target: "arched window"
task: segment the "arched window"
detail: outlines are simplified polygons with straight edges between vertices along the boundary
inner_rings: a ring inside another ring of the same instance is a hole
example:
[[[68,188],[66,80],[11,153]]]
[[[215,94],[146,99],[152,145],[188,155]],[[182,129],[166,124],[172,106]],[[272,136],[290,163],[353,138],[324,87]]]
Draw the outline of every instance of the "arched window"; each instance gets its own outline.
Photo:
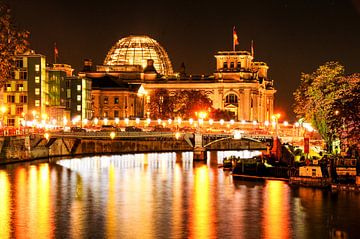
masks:
[[[228,104],[236,104],[238,103],[238,99],[237,95],[233,94],[229,94],[226,96],[225,103]]]

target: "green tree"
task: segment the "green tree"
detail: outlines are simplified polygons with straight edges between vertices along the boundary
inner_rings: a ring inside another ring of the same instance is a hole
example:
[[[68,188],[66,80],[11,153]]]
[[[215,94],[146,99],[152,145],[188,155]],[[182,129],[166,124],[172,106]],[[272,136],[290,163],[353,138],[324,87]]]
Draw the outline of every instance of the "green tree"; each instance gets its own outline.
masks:
[[[0,1],[0,87],[2,87],[5,81],[9,79],[11,74],[11,69],[13,65],[13,55],[24,53],[28,49],[29,45],[28,39],[29,37],[29,32],[25,31],[18,31],[14,24],[10,13],[10,9],[6,3]]]
[[[337,62],[328,62],[321,66],[314,72],[310,74],[306,74],[302,73],[300,87],[294,92],[295,102],[294,112],[312,124],[318,131],[327,144],[329,149],[333,140],[340,137],[341,132],[340,130],[339,124],[347,124],[358,122],[355,115],[359,112],[357,107],[344,108],[351,100],[354,104],[359,99],[358,90],[356,90],[357,83],[356,82],[357,77],[352,77],[353,80],[351,84],[348,77],[344,77],[344,67]],[[342,120],[338,121],[339,112],[342,112]],[[345,119],[346,117],[350,117],[351,114],[352,119]],[[350,114],[350,113],[354,109],[354,113]],[[346,110],[349,114],[345,115]]]
[[[332,131],[336,132],[336,136],[346,145],[351,148],[360,148],[359,136],[360,134],[360,74],[354,74],[340,78],[341,87],[332,104],[333,114],[329,114],[328,119],[329,124]]]

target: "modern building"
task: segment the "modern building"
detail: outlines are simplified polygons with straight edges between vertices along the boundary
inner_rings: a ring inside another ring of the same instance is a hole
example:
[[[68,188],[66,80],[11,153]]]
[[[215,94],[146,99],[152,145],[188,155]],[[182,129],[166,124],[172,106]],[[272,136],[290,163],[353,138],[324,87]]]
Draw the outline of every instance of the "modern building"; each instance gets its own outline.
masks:
[[[22,55],[15,56],[15,64],[12,73],[12,77],[5,83],[4,87],[3,100],[2,121],[4,125],[17,127],[20,126],[23,120],[33,120],[40,121],[44,118],[46,118],[46,108],[49,104],[48,97],[48,85],[46,75],[46,57],[40,54],[37,54],[33,51],[29,51]]]
[[[93,79],[98,78],[98,79],[110,76],[119,81],[129,84],[141,84],[147,93],[143,114],[150,117],[147,103],[151,101],[150,95],[153,90],[158,89],[166,89],[170,92],[188,90],[194,90],[203,92],[213,101],[213,108],[230,111],[233,115],[235,120],[256,121],[261,122],[270,121],[273,114],[274,96],[276,91],[273,86],[273,82],[268,76],[267,72],[269,68],[266,63],[254,61],[253,55],[247,51],[220,51],[215,55],[216,61],[216,67],[214,73],[209,76],[202,75],[200,76],[186,75],[185,72],[173,73],[172,66],[166,51],[162,48],[158,42],[147,36],[130,36],[122,39],[111,48],[106,57],[103,65],[97,66],[96,71],[88,71],[83,73],[88,77]],[[98,101],[93,101],[93,108],[100,108],[102,102]],[[123,107],[119,116],[127,115]],[[110,96],[111,87],[107,91]]]

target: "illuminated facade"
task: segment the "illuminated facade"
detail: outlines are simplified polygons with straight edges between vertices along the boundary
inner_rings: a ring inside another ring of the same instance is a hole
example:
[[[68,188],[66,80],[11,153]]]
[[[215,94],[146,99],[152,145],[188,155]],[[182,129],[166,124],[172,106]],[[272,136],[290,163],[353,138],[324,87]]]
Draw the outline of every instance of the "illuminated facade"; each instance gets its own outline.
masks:
[[[168,75],[173,73],[172,65],[167,53],[161,45],[155,40],[147,36],[129,36],[119,40],[110,50],[107,55],[104,61],[104,67],[112,71],[117,70],[116,67],[133,66],[138,65],[144,68],[147,66],[147,60],[151,58],[154,62],[154,66],[158,73],[162,75]]]
[[[46,106],[49,104],[48,99],[48,87],[46,75],[46,60],[45,56],[30,51],[23,55],[17,55],[15,58],[15,64],[12,73],[12,78],[7,81],[4,86],[3,102],[5,107],[7,107],[6,112],[3,112],[2,122],[8,126],[19,126],[22,120],[34,120],[32,119],[41,120],[46,114]]]
[[[155,48],[148,45],[143,46],[138,42],[147,41],[152,38],[144,36],[131,36],[130,39],[135,39],[133,45],[128,38],[121,39],[108,53],[103,66],[98,66],[95,72],[85,72],[86,76],[92,78],[99,78],[107,76],[112,76],[123,82],[131,84],[142,84],[148,94],[146,97],[146,102],[151,102],[150,95],[151,91],[158,89],[166,89],[170,92],[188,90],[194,90],[203,92],[213,101],[213,108],[230,111],[233,115],[235,120],[255,121],[260,122],[270,121],[273,114],[274,96],[276,91],[273,86],[273,82],[268,76],[267,72],[269,68],[265,62],[256,62],[250,52],[246,51],[220,51],[215,55],[216,61],[216,68],[214,74],[207,76],[186,75],[185,72],[173,74],[170,61],[165,51],[165,57],[154,56],[151,54],[143,55],[140,53],[150,48]],[[144,104],[144,115],[149,116],[147,104]],[[151,43],[162,49],[154,39]],[[164,71],[164,64],[171,70]]]

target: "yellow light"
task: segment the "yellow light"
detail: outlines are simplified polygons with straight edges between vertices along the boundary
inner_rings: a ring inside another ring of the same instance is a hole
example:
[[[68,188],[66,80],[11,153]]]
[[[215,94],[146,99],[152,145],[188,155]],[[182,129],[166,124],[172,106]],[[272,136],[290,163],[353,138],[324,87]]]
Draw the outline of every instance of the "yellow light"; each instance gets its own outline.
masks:
[[[170,125],[172,123],[172,119],[168,119],[168,124]]]
[[[129,119],[127,118],[124,119],[126,125],[130,124],[129,123]]]
[[[95,125],[97,125],[99,120],[97,119],[99,118],[94,118],[94,120],[93,120]]]
[[[220,125],[223,125],[224,124],[224,120],[222,119],[220,119]]]
[[[104,125],[107,125],[108,124],[108,120],[109,119],[105,118],[103,120]]]
[[[265,121],[264,124],[265,126],[269,126],[269,121]]]
[[[192,125],[193,123],[193,119],[191,117],[189,120],[189,124]]]
[[[140,123],[140,119],[138,118],[135,119],[136,124],[139,124]]]
[[[50,135],[47,133],[45,133],[44,136],[46,140],[49,140]]]
[[[177,120],[178,124],[180,125],[182,123],[182,119],[179,117]]]
[[[147,120],[146,120],[148,125],[150,125],[151,121],[150,117],[149,119],[148,117]]]
[[[212,120],[214,119],[209,119],[209,124],[212,125],[214,121]]]
[[[157,121],[159,125],[161,124],[162,120],[160,119],[157,120]]]
[[[115,123],[118,124],[119,124],[119,120],[120,121],[118,117],[115,118]]]
[[[234,125],[234,120],[232,118],[230,121],[231,126],[232,125]]]
[[[178,132],[175,133],[175,138],[178,139],[179,139],[181,134]]]
[[[3,105],[1,108],[1,112],[4,114],[7,110],[7,107]]]
[[[113,139],[115,138],[116,134],[115,132],[111,132],[110,134],[110,138]]]

